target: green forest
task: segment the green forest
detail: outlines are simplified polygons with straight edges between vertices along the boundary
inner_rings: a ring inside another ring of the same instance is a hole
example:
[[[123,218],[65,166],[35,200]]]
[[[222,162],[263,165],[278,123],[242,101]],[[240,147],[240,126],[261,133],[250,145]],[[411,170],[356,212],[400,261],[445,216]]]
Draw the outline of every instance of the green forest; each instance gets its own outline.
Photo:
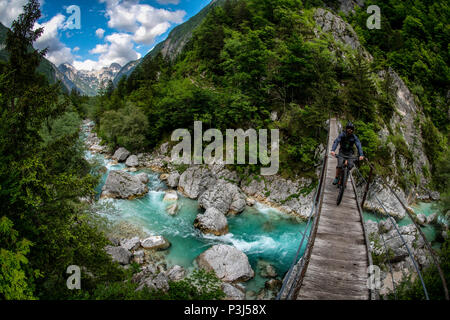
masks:
[[[183,281],[171,284],[169,293],[147,290],[138,291],[130,280],[136,269],[123,270],[103,249],[109,242],[101,226],[106,222],[90,212],[89,206],[79,199],[93,196],[101,175],[86,161],[79,131],[82,119],[95,120],[97,133],[112,151],[122,146],[133,152],[148,152],[168,141],[173,130],[180,128],[193,129],[194,121],[203,121],[203,129],[280,129],[280,175],[284,177],[305,177],[317,180],[317,170],[321,162],[320,146],[326,145],[326,122],[332,115],[353,121],[367,156],[383,176],[393,175],[400,186],[406,189],[418,186],[419,180],[410,163],[404,168],[389,166],[398,155],[411,160],[414,156],[389,122],[395,112],[395,98],[390,77],[375,77],[379,71],[391,68],[397,72],[417,98],[424,112],[424,120],[418,120],[428,160],[429,189],[440,191],[439,213],[450,219],[449,93],[450,83],[449,53],[450,33],[450,9],[447,1],[367,1],[380,6],[382,13],[381,30],[368,30],[365,26],[368,14],[358,6],[352,14],[339,13],[356,31],[361,43],[374,58],[370,63],[361,52],[341,45],[329,37],[317,37],[315,33],[314,8],[326,6],[337,9],[337,1],[304,0],[228,0],[208,13],[180,54],[172,58],[164,58],[162,54],[146,56],[130,76],[123,77],[115,87],[112,82],[95,97],[82,96],[76,90],[65,94],[58,83],[53,84],[37,69],[46,52],[32,49],[32,44],[43,32],[42,28],[33,30],[33,25],[41,16],[38,0],[31,0],[7,33],[5,47],[10,59],[0,63],[0,265],[0,299],[13,300],[20,299],[222,299],[224,295],[214,274],[198,271]],[[66,267],[73,264],[82,265],[88,272],[83,272],[83,291],[71,291],[66,288]],[[431,268],[424,273],[433,299],[442,299],[439,277],[435,269]],[[400,290],[402,299],[423,299],[418,281],[405,284]],[[440,251],[442,267],[450,284],[450,253],[448,239]],[[258,165],[231,165],[238,172],[259,173]],[[388,141],[383,143],[377,138],[383,124],[390,129]],[[392,154],[386,142],[392,142],[398,151]],[[368,167],[361,165],[361,172],[368,175]],[[275,121],[270,118],[275,111],[278,117]]]

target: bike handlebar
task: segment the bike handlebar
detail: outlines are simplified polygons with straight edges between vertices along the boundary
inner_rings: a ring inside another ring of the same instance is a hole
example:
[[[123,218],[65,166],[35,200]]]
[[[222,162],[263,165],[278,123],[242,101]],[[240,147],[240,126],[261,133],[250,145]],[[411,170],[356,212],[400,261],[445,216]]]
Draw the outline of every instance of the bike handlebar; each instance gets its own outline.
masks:
[[[341,157],[339,158],[350,159],[355,160],[359,160],[359,157],[349,156],[345,156],[337,154],[335,154],[336,159],[337,158]]]

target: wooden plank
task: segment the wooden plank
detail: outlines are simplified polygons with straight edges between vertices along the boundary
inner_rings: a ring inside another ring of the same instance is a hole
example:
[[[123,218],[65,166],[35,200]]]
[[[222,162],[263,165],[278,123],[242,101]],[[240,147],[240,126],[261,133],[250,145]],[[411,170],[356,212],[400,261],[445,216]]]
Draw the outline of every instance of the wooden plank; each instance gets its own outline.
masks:
[[[315,255],[311,255],[310,263],[313,262],[313,263],[328,264],[333,264],[337,266],[338,268],[341,267],[349,268],[355,266],[362,267],[366,269],[367,271],[368,264],[367,260],[353,260],[339,259],[325,258],[321,256]]]
[[[336,265],[329,265],[313,263],[310,262],[308,273],[306,279],[310,277],[318,279],[320,278],[344,280],[351,283],[359,283],[363,282],[366,283],[367,279],[367,268],[363,267],[355,266],[351,268],[344,269],[340,268]]]
[[[302,291],[297,298],[297,300],[368,300],[369,296],[367,292],[367,295],[357,295],[331,294],[326,292],[320,291],[305,290],[304,292]]]
[[[365,253],[366,249],[365,245],[361,244],[354,244],[340,243],[337,241],[329,240],[317,237],[316,236],[314,247],[319,247],[328,248],[328,250],[336,250],[341,252],[350,253],[355,253],[363,251]]]
[[[369,296],[368,289],[367,292],[363,291],[343,292],[333,292],[325,291],[321,290],[315,286],[310,286],[308,285],[300,292],[299,299],[304,299],[309,296],[310,299],[321,300],[367,300]]]
[[[363,252],[344,252],[340,250],[336,249],[337,250],[329,250],[329,248],[326,248],[314,247],[312,253],[312,254],[321,256],[322,257],[326,259],[342,259],[354,261],[367,261],[367,256],[365,251]]]
[[[346,233],[348,231],[353,232],[357,232],[361,234],[363,232],[361,223],[358,221],[343,221],[340,219],[336,219],[330,218],[327,216],[321,216],[320,219],[319,224],[319,228],[323,227],[326,228],[334,229],[340,232],[344,232]]]
[[[326,241],[331,241],[340,245],[351,246],[356,246],[360,245],[365,247],[365,240],[361,233],[359,233],[357,237],[352,237],[349,233],[347,234],[338,233],[340,234],[332,233],[330,233],[318,230],[317,235],[316,233],[316,238]]]

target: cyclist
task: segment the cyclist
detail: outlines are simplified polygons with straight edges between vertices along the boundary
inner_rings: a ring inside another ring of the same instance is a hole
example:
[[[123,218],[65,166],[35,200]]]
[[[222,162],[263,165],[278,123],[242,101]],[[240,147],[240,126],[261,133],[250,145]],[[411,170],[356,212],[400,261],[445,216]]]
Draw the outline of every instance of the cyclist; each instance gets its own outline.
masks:
[[[359,160],[363,160],[364,156],[362,148],[361,143],[357,136],[353,133],[355,128],[352,122],[348,121],[344,132],[339,135],[334,142],[331,151],[331,155],[335,157],[335,151],[339,143],[340,144],[339,155],[347,157],[352,157],[354,154],[353,150],[353,146],[356,144],[359,156]],[[345,159],[341,157],[338,157],[338,164],[336,170],[336,176],[333,182],[333,186],[337,184],[339,180],[340,171],[343,167]],[[353,160],[348,158],[348,165],[349,171],[353,166]]]

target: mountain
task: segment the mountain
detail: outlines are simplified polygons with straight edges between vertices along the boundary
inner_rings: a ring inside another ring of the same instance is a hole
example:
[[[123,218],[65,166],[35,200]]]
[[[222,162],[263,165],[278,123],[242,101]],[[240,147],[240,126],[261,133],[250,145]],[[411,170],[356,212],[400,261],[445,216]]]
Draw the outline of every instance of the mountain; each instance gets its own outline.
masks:
[[[83,95],[93,96],[97,95],[98,91],[103,88],[106,87],[109,81],[113,81],[122,68],[118,63],[113,63],[108,67],[103,67],[102,69],[89,71],[83,70],[78,70],[74,67],[67,63],[63,63],[58,67],[59,71],[67,77],[78,89]]]
[[[140,59],[133,61],[129,62],[123,67],[120,70],[116,75],[113,81],[114,85],[117,85],[121,78],[124,76],[128,77],[134,70],[139,63],[140,63],[142,59]]]
[[[145,56],[139,60],[133,61],[124,66],[123,70],[120,71],[114,80],[114,84],[117,84],[118,82],[124,75],[128,77],[135,69],[139,65],[144,61],[155,56],[160,52],[165,58],[174,59],[179,54],[187,43],[191,38],[194,30],[201,24],[207,15],[215,6],[224,4],[226,0],[213,0],[207,5],[201,11],[187,21],[174,28],[166,39],[158,44]]]
[[[73,82],[68,78],[51,62],[47,59],[43,58],[40,64],[37,69],[38,72],[44,74],[50,83],[53,84],[60,80],[63,86],[62,89],[67,92],[69,92],[73,89],[77,89]],[[6,61],[9,59],[9,55],[5,48],[4,43],[6,39],[8,28],[4,26],[4,25],[0,23],[0,61]]]

